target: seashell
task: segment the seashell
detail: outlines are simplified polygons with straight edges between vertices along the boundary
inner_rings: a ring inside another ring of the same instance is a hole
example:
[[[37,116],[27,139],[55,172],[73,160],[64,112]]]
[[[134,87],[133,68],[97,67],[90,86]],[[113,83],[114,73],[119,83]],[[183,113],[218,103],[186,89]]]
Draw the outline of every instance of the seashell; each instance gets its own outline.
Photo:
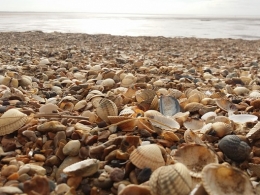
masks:
[[[233,92],[237,95],[241,95],[241,96],[249,94],[250,90],[245,87],[235,87],[233,90]]]
[[[253,90],[251,93],[250,91],[249,98],[253,98],[256,99],[260,98],[260,92],[257,90]]]
[[[48,103],[44,105],[43,105],[39,108],[39,112],[41,113],[48,114],[57,113],[58,111],[58,106],[52,103]]]
[[[63,172],[69,175],[70,176],[78,176],[85,177],[90,176],[94,174],[98,171],[99,167],[99,161],[96,159],[89,159],[85,160],[72,164],[69,166],[63,169]]]
[[[66,126],[62,125],[59,121],[49,121],[47,122],[46,122],[37,126],[37,130],[41,132],[47,132],[51,131],[53,132],[64,131],[66,130]]]
[[[151,194],[150,190],[148,186],[144,186],[140,185],[130,184],[126,186],[124,184],[120,184],[118,188],[118,195],[129,195],[133,194],[138,195],[151,195]]]
[[[226,98],[226,94],[223,92],[217,92],[212,94],[211,93],[210,98],[216,99],[219,99]]]
[[[27,115],[23,113],[16,109],[8,109],[0,118],[0,136],[4,135],[9,134],[17,130],[23,126],[27,121],[28,119]]]
[[[113,88],[114,84],[115,86],[115,82],[112,78],[108,78],[104,80],[101,82],[102,87],[103,85],[105,89],[108,90],[112,88]]]
[[[240,139],[238,136],[234,135],[227,135],[221,139],[218,144],[219,149],[230,159],[234,161],[240,162],[245,160],[248,158],[251,151],[251,149],[249,145],[245,142],[240,140]]]
[[[225,99],[219,99],[215,101],[217,102],[216,103],[218,107],[227,112],[232,112],[237,111],[237,107],[232,103],[229,101]]]
[[[75,104],[74,109],[74,110],[78,111],[86,107],[87,105],[87,101],[86,100],[83,100],[79,101]]]
[[[213,163],[218,163],[218,158],[216,154],[207,147],[203,145],[193,144],[188,144],[181,147],[177,150],[173,156],[174,161],[182,163],[188,167],[189,172],[192,177],[200,178],[201,176],[202,169],[208,164]]]
[[[10,77],[0,77],[0,84],[7,86],[7,87],[11,87],[18,88],[19,82],[17,79]]]
[[[144,101],[148,102],[146,103],[151,103],[156,95],[156,92],[154,90],[144,89],[146,90],[137,91],[135,95],[136,97],[137,102],[140,103]]]
[[[238,115],[230,115],[228,118],[236,123],[240,123],[253,122],[258,120],[258,117],[254,115],[246,114],[242,114]]]
[[[159,112],[154,110],[149,110],[144,113],[144,117],[146,117],[150,120],[151,124],[162,129],[168,130],[179,129],[180,127],[179,123],[173,118],[170,118],[163,115]]]
[[[74,104],[71,102],[64,101],[59,104],[59,108],[66,111],[72,111],[74,108]]]
[[[197,103],[201,102],[202,98],[203,100],[203,95],[200,93],[197,93],[193,94],[188,97],[188,101],[191,102],[199,102]]]
[[[135,83],[137,79],[134,75],[129,73],[130,74],[124,75],[126,76],[122,79],[121,83],[121,87],[129,87]]]
[[[191,102],[191,103],[186,104],[184,108],[184,111],[194,112],[199,111],[202,107],[203,109],[204,105],[200,103],[195,102]]]
[[[170,131],[163,131],[161,135],[164,139],[170,141],[171,142],[175,142],[181,140],[179,138],[174,132]]]
[[[216,116],[214,122],[223,122],[229,124],[231,124],[231,122],[229,118],[225,116]]]
[[[224,136],[232,133],[233,129],[231,125],[223,122],[214,122],[211,126],[211,130],[205,134],[213,135],[211,136],[216,136],[220,138],[224,137]]]
[[[31,86],[32,86],[32,78],[28,76],[24,75],[22,75],[21,78],[20,82],[19,80],[19,85],[24,88]]]
[[[118,110],[116,104],[110,100],[105,98],[102,98],[99,103],[99,104],[96,109],[96,112],[97,114],[103,121],[108,122],[109,122],[108,116],[117,116],[118,114]]]
[[[188,119],[190,112],[186,111],[188,112],[179,112],[174,115],[173,118],[182,126],[184,122]]]
[[[152,195],[182,195],[188,195],[192,189],[192,180],[188,170],[186,166],[180,163],[176,163],[176,164],[165,166],[160,167],[153,172],[149,180],[149,184],[151,192]]]
[[[160,95],[160,99],[159,108],[161,113],[166,116],[172,116],[179,112],[180,112],[180,105],[178,101],[178,100],[171,96],[166,96],[162,95],[161,97]]]
[[[204,105],[215,105],[215,100],[211,98],[204,98],[199,102],[202,103]]]
[[[186,129],[190,129],[194,130],[201,129],[204,125],[205,124],[203,120],[194,119],[190,118],[191,119],[187,119],[183,124],[183,125]]]
[[[256,100],[252,100],[250,103],[250,106],[253,106],[255,110],[256,109],[260,109],[260,99],[254,99]]]
[[[103,96],[96,95],[92,97],[91,100],[92,105],[96,108],[99,106],[100,102],[103,98]]]
[[[135,166],[141,169],[147,168],[151,168],[153,171],[160,167],[165,165],[165,163],[164,159],[162,155],[162,152],[159,146],[155,144],[148,144],[150,145],[145,145],[137,147],[130,155],[129,159]]]
[[[214,112],[208,112],[203,115],[201,117],[202,120],[206,121],[210,118],[216,119],[214,118],[218,115]]]
[[[96,122],[98,118],[98,117],[95,113],[88,110],[84,111],[81,113],[81,116],[88,117],[89,118],[89,122],[92,123]]]
[[[204,167],[203,171],[202,172],[202,182],[205,189],[209,195],[223,194],[236,195],[240,195],[255,194],[253,188],[253,187],[249,178],[244,172],[237,168],[226,164],[217,164],[213,163]]]
[[[246,85],[249,85],[252,80],[253,79],[247,76],[241,76],[240,78],[242,82]]]
[[[168,89],[168,95],[173,97],[177,99],[178,99],[185,94],[182,93],[182,92],[176,89]]]
[[[184,133],[184,138],[185,142],[189,144],[193,143],[198,144],[202,144],[202,145],[204,144],[200,137],[192,130],[191,129],[187,129]]]
[[[135,113],[133,109],[131,108],[133,107],[128,107],[124,108],[124,109],[120,111],[119,116],[129,116]]]
[[[248,133],[247,132],[246,137],[251,139],[256,140],[260,138],[260,122],[257,122],[257,123],[254,127],[250,129]]]

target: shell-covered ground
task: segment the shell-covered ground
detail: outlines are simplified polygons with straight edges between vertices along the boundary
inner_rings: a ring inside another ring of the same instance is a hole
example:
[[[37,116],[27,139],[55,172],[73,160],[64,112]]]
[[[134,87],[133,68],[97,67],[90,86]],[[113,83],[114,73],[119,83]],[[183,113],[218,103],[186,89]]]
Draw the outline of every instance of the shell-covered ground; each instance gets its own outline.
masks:
[[[260,97],[260,40],[210,39],[186,38],[144,37],[58,33],[37,32],[16,32],[0,33],[0,190],[0,194],[57,195],[89,194],[94,195],[116,194],[123,195],[131,194],[154,195],[174,194],[178,195],[193,194],[260,194],[260,125],[259,121]]]

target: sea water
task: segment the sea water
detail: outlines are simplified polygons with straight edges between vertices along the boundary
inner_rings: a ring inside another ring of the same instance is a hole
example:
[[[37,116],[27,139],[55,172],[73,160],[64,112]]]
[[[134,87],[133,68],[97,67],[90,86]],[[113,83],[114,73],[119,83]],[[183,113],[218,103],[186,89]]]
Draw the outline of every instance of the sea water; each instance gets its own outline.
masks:
[[[223,38],[244,39],[253,40],[260,39],[260,16],[256,17],[246,17],[232,16],[234,17],[214,16],[186,15],[158,15],[136,14],[113,14],[91,13],[76,13],[22,12],[0,12],[0,31],[3,32],[16,31],[20,32],[31,31],[55,32],[74,33],[101,34],[123,35],[132,36],[153,36],[176,37],[216,38]]]

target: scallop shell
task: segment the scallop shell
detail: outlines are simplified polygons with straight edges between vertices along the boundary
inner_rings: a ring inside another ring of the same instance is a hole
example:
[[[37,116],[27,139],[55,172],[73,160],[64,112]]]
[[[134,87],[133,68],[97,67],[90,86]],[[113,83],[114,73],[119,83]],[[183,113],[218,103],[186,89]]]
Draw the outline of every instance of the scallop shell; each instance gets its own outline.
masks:
[[[225,99],[219,99],[215,101],[217,102],[216,103],[218,107],[227,112],[232,112],[237,111],[237,107],[232,103],[229,101]]]
[[[172,116],[177,113],[180,112],[180,105],[177,99],[171,96],[166,96],[162,95],[161,97],[160,95],[160,99],[159,108],[161,113],[166,116]]]
[[[98,171],[99,167],[99,161],[96,159],[87,159],[73,164],[63,169],[64,170],[62,171],[70,176],[78,176],[85,177],[90,176],[94,174]]]
[[[151,176],[149,180],[149,183],[152,195],[188,195],[192,189],[192,180],[188,170],[186,166],[180,163],[176,163],[176,164],[165,166],[163,166],[154,171]]]
[[[239,115],[232,115],[228,117],[229,119],[237,123],[240,123],[253,122],[258,120],[258,117],[254,115],[246,114],[241,114]]]
[[[209,195],[218,195],[222,194],[229,195],[244,195],[255,194],[253,188],[253,187],[249,178],[244,172],[237,168],[224,164],[210,164],[206,166],[205,166],[202,172],[202,179],[203,185],[205,189]]]
[[[144,117],[148,117],[146,118],[151,119],[153,120],[150,120],[151,124],[162,129],[168,130],[179,129],[180,127],[179,123],[173,118],[167,117],[163,115],[159,112],[154,110],[149,110],[144,113]]]
[[[252,128],[250,130],[247,134],[246,137],[251,139],[255,140],[260,138],[260,122],[256,122],[258,123]]]
[[[136,94],[136,99],[138,103],[140,103],[144,101],[148,102],[146,103],[151,103],[156,95],[156,92],[154,90],[144,89],[146,90],[137,91]]]
[[[109,122],[108,116],[117,116],[118,114],[118,109],[115,103],[108,99],[104,98],[102,99],[101,99],[97,108],[96,107],[96,112],[97,114],[103,121],[108,122]]]
[[[240,140],[240,139],[238,136],[234,135],[227,135],[221,139],[218,144],[219,149],[230,159],[234,161],[240,162],[245,160],[248,158],[251,151],[251,149],[249,145],[245,142]]]
[[[213,163],[218,163],[218,158],[216,154],[207,147],[203,145],[193,144],[188,144],[181,147],[175,152],[175,153],[173,157],[174,161],[182,163],[187,166],[192,177],[200,178],[202,169],[208,164]]]
[[[23,126],[27,121],[28,118],[26,114],[23,113],[16,109],[8,109],[0,118],[0,136],[4,135],[9,134],[17,130]]]
[[[132,163],[137,167],[141,169],[146,168],[151,168],[153,171],[160,167],[165,165],[165,163],[161,150],[159,146],[155,144],[150,144],[148,145],[143,145],[138,147],[131,153],[129,158]]]

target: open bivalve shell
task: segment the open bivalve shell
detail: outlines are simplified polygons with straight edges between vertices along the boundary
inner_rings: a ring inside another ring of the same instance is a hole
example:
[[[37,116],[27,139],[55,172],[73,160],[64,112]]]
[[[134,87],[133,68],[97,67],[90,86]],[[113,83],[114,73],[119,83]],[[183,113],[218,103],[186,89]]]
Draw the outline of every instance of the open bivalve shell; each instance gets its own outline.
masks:
[[[27,121],[28,118],[26,114],[23,113],[16,109],[8,109],[0,118],[0,136],[4,135],[9,134],[17,130],[23,126]]]
[[[163,157],[162,152],[159,146],[155,144],[151,144],[147,145],[143,145],[136,148],[130,155],[130,161],[137,167],[141,169],[146,168],[151,168],[152,170],[153,171],[160,167],[165,165],[165,161]]]
[[[176,163],[176,164],[165,166],[163,166],[155,170],[152,174],[149,181],[150,188],[152,195],[188,195],[192,189],[192,180],[188,170],[186,166],[180,163]]]
[[[202,169],[208,164],[213,163],[218,163],[218,158],[216,154],[207,147],[203,145],[195,144],[187,144],[177,150],[173,156],[174,160],[174,161],[182,163],[187,166],[191,176],[198,178],[200,178]]]
[[[77,176],[86,177],[94,174],[98,171],[99,167],[99,161],[96,159],[87,159],[73,164],[63,169],[63,172],[69,175],[70,176]]]
[[[205,189],[209,195],[218,195],[222,194],[229,195],[249,195],[255,194],[252,185],[248,176],[242,171],[240,169],[223,164],[216,164],[212,163],[214,164],[209,164],[203,168],[202,173],[202,179],[203,185]]]
[[[172,116],[179,112],[180,112],[180,105],[178,101],[178,100],[173,97],[169,96],[164,96],[163,94],[160,98],[159,109],[160,109],[160,113],[161,113],[166,116]]]
[[[217,106],[223,110],[227,112],[232,112],[237,111],[237,107],[234,105],[236,104],[234,104],[228,100],[224,99],[217,99],[216,102]]]
[[[257,121],[258,117],[254,115],[248,114],[241,114],[239,115],[232,115],[228,117],[228,118],[236,123],[241,123],[252,122]]]

